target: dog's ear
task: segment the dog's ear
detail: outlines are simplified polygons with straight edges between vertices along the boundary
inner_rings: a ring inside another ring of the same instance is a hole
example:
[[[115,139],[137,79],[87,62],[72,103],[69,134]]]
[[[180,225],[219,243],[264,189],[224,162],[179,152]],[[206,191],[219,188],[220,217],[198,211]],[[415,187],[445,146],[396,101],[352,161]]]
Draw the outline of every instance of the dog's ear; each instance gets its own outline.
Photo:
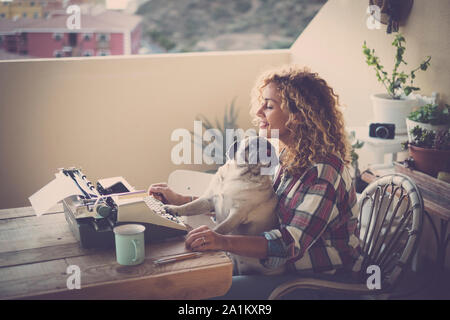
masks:
[[[275,148],[269,140],[261,137],[260,146],[262,145],[262,147],[259,151],[260,159],[261,164],[263,165],[261,169],[261,175],[272,175],[275,173],[275,169],[279,164],[279,159]]]
[[[230,147],[228,149],[226,153],[226,157],[228,161],[229,160],[235,159],[236,154],[239,147],[240,140],[237,140],[236,141],[232,143]]]
[[[269,140],[263,137],[258,137],[257,143],[258,147],[258,162],[260,162],[264,163],[268,161],[271,161],[272,155],[276,156],[276,153],[273,146],[272,145]]]
[[[250,163],[249,162],[249,145],[250,145],[249,141],[252,137],[247,137],[240,141],[240,142],[236,150],[235,156],[234,158],[237,162],[238,165],[242,165]]]
[[[266,143],[267,156],[270,157],[271,157],[272,153],[272,149],[273,147],[269,140],[267,140]]]

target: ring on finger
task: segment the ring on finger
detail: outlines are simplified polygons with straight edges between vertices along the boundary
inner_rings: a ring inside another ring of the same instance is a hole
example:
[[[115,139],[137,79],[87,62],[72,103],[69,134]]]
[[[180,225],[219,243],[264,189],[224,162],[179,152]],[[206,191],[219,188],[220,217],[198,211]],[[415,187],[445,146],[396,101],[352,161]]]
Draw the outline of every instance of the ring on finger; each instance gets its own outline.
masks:
[[[206,243],[205,237],[203,237],[201,238],[203,242],[202,243],[203,247]]]

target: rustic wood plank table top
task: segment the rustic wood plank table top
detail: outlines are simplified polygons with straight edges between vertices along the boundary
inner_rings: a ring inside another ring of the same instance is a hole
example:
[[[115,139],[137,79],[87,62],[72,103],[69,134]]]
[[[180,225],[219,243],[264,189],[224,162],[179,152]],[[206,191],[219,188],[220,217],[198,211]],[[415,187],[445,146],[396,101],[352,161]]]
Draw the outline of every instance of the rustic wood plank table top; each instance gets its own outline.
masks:
[[[224,252],[206,252],[198,257],[156,266],[154,260],[186,252],[183,237],[154,244],[146,243],[146,257],[144,263],[136,266],[121,266],[116,261],[115,249],[83,249],[72,234],[67,223],[61,206],[56,206],[50,213],[37,217],[31,207],[0,210],[0,299],[143,299],[203,299],[222,295],[226,293],[231,285],[232,277],[232,262]],[[71,265],[80,266],[80,289],[68,289],[67,282],[72,273],[67,273],[67,268]]]

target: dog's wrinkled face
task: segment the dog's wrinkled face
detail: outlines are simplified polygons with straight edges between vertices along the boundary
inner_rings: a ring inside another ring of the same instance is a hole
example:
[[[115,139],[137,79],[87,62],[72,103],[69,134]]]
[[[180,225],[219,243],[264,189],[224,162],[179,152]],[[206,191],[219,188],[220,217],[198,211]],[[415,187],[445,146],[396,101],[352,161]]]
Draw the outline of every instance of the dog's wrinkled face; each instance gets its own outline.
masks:
[[[274,147],[266,138],[258,136],[251,136],[239,141],[237,141],[231,145],[226,154],[228,160],[235,160],[238,166],[246,167],[259,168],[261,169],[260,175],[273,175],[276,167],[279,161]]]

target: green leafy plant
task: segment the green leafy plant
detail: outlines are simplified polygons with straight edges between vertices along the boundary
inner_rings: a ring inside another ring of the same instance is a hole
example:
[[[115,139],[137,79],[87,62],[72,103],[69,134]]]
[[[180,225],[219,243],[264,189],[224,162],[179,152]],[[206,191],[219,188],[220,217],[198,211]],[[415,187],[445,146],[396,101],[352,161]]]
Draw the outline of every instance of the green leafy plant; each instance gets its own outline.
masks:
[[[417,110],[412,112],[408,117],[410,120],[422,123],[428,123],[433,125],[437,125],[450,124],[450,106],[448,105],[441,109],[439,107],[437,104],[428,104],[421,107]]]
[[[351,164],[354,170],[352,174],[353,179],[355,184],[356,192],[361,193],[367,185],[361,178],[361,173],[359,167],[359,161],[358,163],[359,156],[356,151],[358,149],[362,148],[364,144],[364,142],[357,139],[356,140],[356,135],[355,131],[351,131],[348,135],[348,136],[351,146],[350,154],[351,158]]]
[[[399,70],[401,64],[408,65],[403,58],[406,48],[404,45],[406,41],[404,36],[398,33],[395,38],[392,44],[396,49],[395,62],[391,76],[384,70],[384,66],[380,64],[380,59],[375,54],[375,50],[367,47],[366,41],[364,41],[363,48],[363,54],[365,55],[367,64],[374,67],[378,81],[382,83],[390,96],[394,99],[400,99],[403,92],[407,96],[414,91],[420,90],[420,88],[412,86],[415,78],[416,78],[416,72],[420,70],[426,71],[430,65],[431,57],[427,56],[417,68],[411,70],[409,74]],[[411,82],[407,85],[408,78]]]
[[[450,150],[450,130],[444,131],[446,130],[441,130],[437,132],[434,141],[434,149],[441,150]]]
[[[219,156],[222,160],[222,164],[226,162],[226,129],[238,129],[237,123],[238,115],[238,111],[235,107],[235,97],[230,104],[230,105],[225,108],[222,124],[216,117],[215,121],[215,125],[203,115],[196,116],[195,120],[202,122],[202,126],[204,131],[211,129],[219,130],[223,138],[223,141],[214,140],[213,142],[204,141],[203,138],[196,133],[191,131],[192,136],[194,141],[201,141],[197,146],[203,149],[207,146],[212,143],[221,152]]]
[[[349,134],[349,139],[351,143],[351,148],[352,146],[350,153],[351,158],[351,162],[352,166],[356,169],[358,166],[358,162],[359,156],[356,152],[355,150],[358,149],[362,148],[364,146],[364,142],[356,139],[355,132],[356,131],[351,131]]]
[[[158,30],[152,30],[148,32],[147,33],[147,37],[148,36],[155,42],[162,47],[167,51],[169,51],[176,47],[176,43],[174,42],[170,39],[170,35],[166,32],[162,32]]]
[[[403,148],[407,149],[409,145],[415,146],[428,149],[443,150],[450,150],[450,130],[439,130],[437,131],[424,129],[419,127],[420,126],[415,126],[410,132],[412,136],[412,142],[406,142],[402,143]]]

